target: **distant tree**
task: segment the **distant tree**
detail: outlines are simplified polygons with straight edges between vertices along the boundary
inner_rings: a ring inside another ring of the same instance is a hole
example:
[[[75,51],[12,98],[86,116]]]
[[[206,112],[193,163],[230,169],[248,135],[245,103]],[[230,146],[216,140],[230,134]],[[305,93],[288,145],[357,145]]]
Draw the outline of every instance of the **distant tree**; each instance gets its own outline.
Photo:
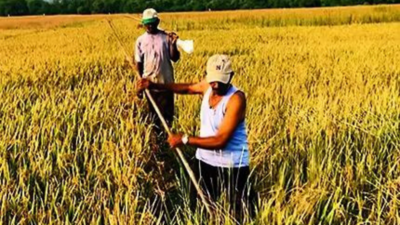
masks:
[[[105,4],[103,0],[94,0],[92,7],[92,13],[104,13],[106,11],[106,7]]]
[[[135,13],[140,12],[141,8],[137,1],[135,0],[128,0],[126,1],[125,1],[122,12],[124,12]]]
[[[364,4],[379,4],[400,3],[400,0],[0,0],[0,15],[5,16],[9,15],[46,14],[73,14],[119,13],[138,13],[147,8],[152,7],[159,11],[165,12],[168,11],[202,11],[210,9],[215,10],[242,9],[273,8],[311,7],[347,5]]]
[[[90,9],[86,6],[84,5],[82,5],[78,7],[77,10],[77,14],[89,14],[91,13]]]
[[[207,9],[206,4],[206,2],[202,0],[193,0],[189,2],[188,7],[189,8],[191,9],[189,10],[196,11],[203,11]]]
[[[30,14],[35,15],[39,14],[43,14],[47,12],[46,3],[48,4],[48,3],[41,0],[29,0],[27,1],[27,5],[29,13]]]
[[[29,14],[29,11],[27,6],[27,2],[24,0],[0,0],[0,13],[3,15],[24,15]]]

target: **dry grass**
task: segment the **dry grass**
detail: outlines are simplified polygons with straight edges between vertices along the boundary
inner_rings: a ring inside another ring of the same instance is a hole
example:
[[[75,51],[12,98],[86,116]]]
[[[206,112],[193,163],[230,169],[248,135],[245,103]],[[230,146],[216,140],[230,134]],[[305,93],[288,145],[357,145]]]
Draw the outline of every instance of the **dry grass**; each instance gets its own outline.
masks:
[[[281,9],[243,10],[214,12],[196,12],[174,13],[160,13],[161,18],[169,22],[167,24],[175,27],[181,23],[185,24],[187,29],[188,24],[195,23],[198,25],[205,22],[210,21],[217,23],[226,22],[231,22],[234,24],[241,23],[265,26],[307,25],[331,25],[357,23],[392,22],[400,21],[400,5],[380,5],[376,6],[363,6],[341,7],[317,8]],[[78,23],[109,18],[125,17],[125,14],[115,14],[111,15],[71,15],[49,16],[44,16],[6,17],[0,18],[0,29],[48,29],[67,25],[73,23]],[[140,14],[129,14],[140,21]]]
[[[303,16],[294,15],[262,26],[263,11],[240,12],[235,16],[225,12],[209,13],[189,13],[186,20],[183,14],[163,14],[163,27],[171,29],[178,28],[180,37],[194,39],[196,49],[193,55],[182,54],[182,60],[174,66],[178,82],[198,81],[203,75],[207,58],[217,52],[231,55],[236,76],[233,82],[248,94],[247,124],[251,149],[251,165],[255,171],[253,179],[259,193],[261,205],[254,224],[363,224],[367,223],[400,224],[400,196],[398,192],[400,171],[400,113],[400,31],[400,23],[393,20],[397,12],[390,9],[384,18],[378,9],[387,10],[386,6],[323,9],[296,9],[291,12],[301,11]],[[163,174],[177,178],[165,185],[172,188],[164,205],[154,190],[163,185],[155,165],[170,167],[165,158],[158,159],[167,163],[152,162],[149,127],[143,121],[147,113],[144,102],[134,98],[135,84],[132,72],[125,66],[124,57],[107,24],[100,17],[89,23],[34,32],[30,28],[6,30],[0,41],[0,221],[6,224],[25,223],[86,224],[90,223],[155,224],[165,220],[167,224],[200,224],[205,221],[213,221],[200,210],[194,213],[188,210],[185,179],[180,177],[179,167]],[[176,101],[177,117],[173,129],[190,134],[198,134],[200,98],[179,96]],[[134,41],[144,31],[136,28],[137,23],[127,18],[118,17],[112,19],[127,49],[132,50]],[[381,18],[383,23],[362,24],[342,23],[348,16],[347,11],[358,10],[371,18]],[[279,18],[289,10],[265,10],[271,18]],[[298,21],[306,21],[317,26],[295,26]],[[337,12],[334,16],[322,14],[325,9]],[[327,22],[321,18],[330,18],[329,23],[340,25],[320,26]],[[185,153],[192,158],[193,149],[185,148]],[[164,147],[164,153],[171,151]]]
[[[58,15],[54,16],[34,16],[12,17],[0,17],[0,29],[50,29],[75,23],[79,23],[97,20],[100,20],[106,18],[111,18],[116,16],[108,15]]]

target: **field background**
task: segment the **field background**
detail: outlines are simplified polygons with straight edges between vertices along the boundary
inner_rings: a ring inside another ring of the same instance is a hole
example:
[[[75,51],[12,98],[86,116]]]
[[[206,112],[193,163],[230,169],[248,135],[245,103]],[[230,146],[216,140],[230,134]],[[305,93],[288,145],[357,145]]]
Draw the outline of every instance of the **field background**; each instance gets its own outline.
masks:
[[[251,164],[254,171],[252,182],[259,195],[258,215],[252,220],[248,218],[247,223],[262,224],[396,224],[400,223],[399,207],[400,167],[400,7],[384,5],[311,9],[292,9],[191,13],[161,13],[161,27],[176,31],[182,39],[194,39],[195,51],[193,55],[184,54],[175,67],[177,82],[188,82],[202,79],[207,58],[217,52],[231,55],[236,75],[233,82],[246,93],[248,99],[247,124],[251,149]],[[105,19],[111,19],[127,50],[132,53],[135,40],[143,31],[137,21],[122,15],[99,15],[95,16],[69,16],[0,18],[0,223],[111,224],[146,224],[155,223],[182,224],[219,223],[208,218],[200,206],[195,214],[188,210],[187,183],[170,150],[165,145],[153,142],[149,125],[144,122],[147,112],[145,102],[135,97],[135,76],[124,61],[124,57]],[[176,103],[177,117],[173,129],[178,132],[198,134],[200,97],[179,96]],[[193,157],[194,149],[186,148],[185,153],[189,160]],[[151,150],[158,148],[159,152],[154,155]]]

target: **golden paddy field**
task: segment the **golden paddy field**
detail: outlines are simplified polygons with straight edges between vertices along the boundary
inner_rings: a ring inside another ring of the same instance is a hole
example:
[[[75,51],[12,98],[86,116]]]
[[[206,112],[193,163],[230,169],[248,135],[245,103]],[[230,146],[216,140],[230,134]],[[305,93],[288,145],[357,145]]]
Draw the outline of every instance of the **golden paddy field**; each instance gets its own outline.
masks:
[[[310,9],[292,9],[191,13],[161,13],[161,27],[176,31],[182,39],[194,39],[195,51],[191,56],[184,53],[175,67],[176,82],[194,82],[203,78],[207,58],[216,53],[231,55],[236,75],[233,82],[246,93],[248,99],[247,124],[251,149],[252,183],[259,196],[258,212],[255,218],[246,218],[247,224],[399,224],[400,219],[400,6],[368,6]],[[211,219],[201,206],[194,212],[188,210],[187,181],[180,165],[166,144],[153,142],[149,124],[145,122],[147,113],[145,101],[137,98],[135,91],[135,75],[125,61],[124,54],[106,20],[111,20],[128,51],[133,54],[134,41],[144,30],[138,27],[138,22],[123,15],[100,15],[96,16],[50,16],[11,18],[0,18],[0,224],[235,224],[218,211]],[[172,130],[196,135],[199,130],[200,97],[177,96],[177,114]],[[185,148],[184,152],[189,162],[194,156],[194,149]],[[155,148],[159,148],[157,153],[151,152]]]

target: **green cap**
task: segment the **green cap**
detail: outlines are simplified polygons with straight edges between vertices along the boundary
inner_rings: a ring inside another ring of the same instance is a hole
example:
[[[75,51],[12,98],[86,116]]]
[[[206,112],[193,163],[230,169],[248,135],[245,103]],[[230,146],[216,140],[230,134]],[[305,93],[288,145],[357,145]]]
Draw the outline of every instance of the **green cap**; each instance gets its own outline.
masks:
[[[145,19],[142,19],[142,24],[146,25],[149,24],[156,23],[158,20],[158,18],[149,18]]]
[[[159,20],[158,17],[157,11],[151,8],[144,10],[142,18],[142,24],[146,25],[149,24],[157,22]]]

